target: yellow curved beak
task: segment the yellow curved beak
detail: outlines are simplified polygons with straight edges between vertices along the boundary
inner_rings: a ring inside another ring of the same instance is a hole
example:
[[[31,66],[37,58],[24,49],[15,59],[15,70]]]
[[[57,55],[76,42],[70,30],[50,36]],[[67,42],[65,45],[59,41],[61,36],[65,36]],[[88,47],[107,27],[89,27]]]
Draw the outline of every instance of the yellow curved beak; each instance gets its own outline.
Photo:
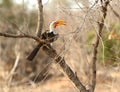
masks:
[[[66,25],[66,22],[63,20],[57,20],[55,23],[55,27],[59,26]]]

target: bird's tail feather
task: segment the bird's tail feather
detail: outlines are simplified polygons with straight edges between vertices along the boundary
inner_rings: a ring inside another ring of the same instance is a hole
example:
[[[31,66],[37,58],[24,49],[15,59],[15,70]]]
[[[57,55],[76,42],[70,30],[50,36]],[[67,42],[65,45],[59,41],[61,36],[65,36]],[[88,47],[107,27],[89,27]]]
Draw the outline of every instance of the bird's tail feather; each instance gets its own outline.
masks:
[[[32,61],[36,55],[42,45],[40,44],[38,44],[33,50],[27,57],[26,59],[30,61]]]

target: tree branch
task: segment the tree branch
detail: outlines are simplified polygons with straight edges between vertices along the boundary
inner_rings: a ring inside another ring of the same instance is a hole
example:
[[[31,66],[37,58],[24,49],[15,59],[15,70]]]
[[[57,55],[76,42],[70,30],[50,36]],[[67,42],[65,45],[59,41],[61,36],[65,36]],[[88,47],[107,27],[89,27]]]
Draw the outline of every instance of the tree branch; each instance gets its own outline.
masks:
[[[101,5],[102,17],[98,23],[98,32],[94,46],[93,55],[92,59],[92,63],[91,67],[92,67],[91,73],[90,86],[90,92],[94,92],[96,83],[96,64],[98,49],[97,51],[99,44],[100,38],[102,35],[102,30],[104,26],[104,21],[106,17],[107,13],[107,8],[110,1],[109,0],[105,0],[104,2],[101,0]]]
[[[55,39],[59,38],[58,37],[58,35],[55,36],[48,39],[42,39],[38,37],[32,35],[26,34],[21,34],[17,35],[13,34],[5,33],[0,32],[0,36],[12,38],[28,38],[32,39],[36,41],[42,45],[45,44],[49,44],[55,41]]]
[[[42,0],[37,0],[38,2],[38,19],[37,28],[36,33],[37,31],[37,36],[40,37],[42,32],[43,26],[43,9]]]
[[[42,41],[38,38],[38,37],[26,34],[15,35],[15,34],[4,33],[0,32],[0,36],[13,38],[28,38],[36,40],[38,42],[44,42]]]
[[[71,69],[66,63],[63,57],[59,56],[56,51],[57,50],[54,50],[51,46],[47,45],[48,46],[43,46],[43,49],[47,55],[56,60],[54,61],[59,64],[63,70],[69,78],[75,85],[79,90],[81,92],[88,92],[85,87],[80,81],[76,73],[74,73]]]

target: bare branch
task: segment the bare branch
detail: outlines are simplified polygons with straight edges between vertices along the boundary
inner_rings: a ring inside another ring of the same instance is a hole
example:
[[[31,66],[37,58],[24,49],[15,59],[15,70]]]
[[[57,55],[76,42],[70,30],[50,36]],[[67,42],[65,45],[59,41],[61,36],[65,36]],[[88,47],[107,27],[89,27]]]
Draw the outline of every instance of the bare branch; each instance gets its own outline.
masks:
[[[91,78],[90,82],[91,80],[90,87],[90,92],[94,92],[96,83],[96,65],[97,55],[98,49],[97,51],[99,44],[100,38],[102,35],[102,30],[104,26],[104,22],[107,14],[107,8],[110,1],[108,0],[104,1],[104,2],[101,0],[101,6],[102,16],[103,16],[98,23],[98,28],[99,26],[98,31],[98,32],[94,46],[93,55],[92,59],[92,63],[91,67],[92,67],[91,74]]]
[[[67,75],[69,78],[75,85],[79,90],[81,92],[88,92],[85,87],[80,81],[76,73],[74,73],[71,69],[66,63],[63,57],[59,56],[55,50],[50,46],[46,45],[48,46],[43,46],[43,49],[48,56],[50,56],[50,57],[55,59],[55,62],[59,64],[63,70]]]
[[[0,32],[0,36],[13,38],[28,38],[36,40],[38,42],[40,42],[40,39],[37,37],[31,35],[25,34],[16,35],[14,34],[4,33]]]
[[[42,0],[38,0],[38,10],[39,8],[38,13],[38,19],[37,28],[36,33],[37,31],[37,36],[40,37],[42,32],[43,26],[43,9]]]

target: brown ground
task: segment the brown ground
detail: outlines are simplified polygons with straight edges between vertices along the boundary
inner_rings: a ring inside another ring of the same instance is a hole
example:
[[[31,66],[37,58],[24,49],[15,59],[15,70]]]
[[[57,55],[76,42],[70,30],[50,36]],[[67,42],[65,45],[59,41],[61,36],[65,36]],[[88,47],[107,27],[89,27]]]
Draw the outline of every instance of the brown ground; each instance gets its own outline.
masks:
[[[0,68],[0,92],[79,92],[72,82],[67,78],[67,76],[57,78],[49,80],[44,83],[41,83],[30,85],[23,84],[18,86],[17,85],[12,87],[5,86],[5,81],[3,80],[7,79],[5,77],[8,73],[3,72],[3,68],[1,66]],[[96,87],[95,92],[120,92],[120,70],[116,68],[117,69],[113,68],[114,69],[110,68],[111,69],[106,68],[106,70],[105,68],[103,72],[103,69],[99,69],[97,73],[97,83]]]

